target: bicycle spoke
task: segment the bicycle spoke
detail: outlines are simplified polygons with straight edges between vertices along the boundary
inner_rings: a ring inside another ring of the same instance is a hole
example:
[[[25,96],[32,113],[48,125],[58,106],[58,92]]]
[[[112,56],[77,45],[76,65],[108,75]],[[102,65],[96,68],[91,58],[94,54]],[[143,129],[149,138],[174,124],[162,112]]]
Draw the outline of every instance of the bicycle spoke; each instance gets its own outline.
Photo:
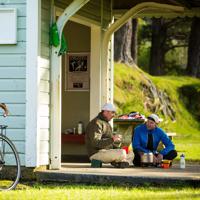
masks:
[[[15,148],[11,141],[6,137],[1,135],[0,136],[0,190],[7,190],[14,189],[16,186],[19,180],[20,174],[20,167],[19,158]]]

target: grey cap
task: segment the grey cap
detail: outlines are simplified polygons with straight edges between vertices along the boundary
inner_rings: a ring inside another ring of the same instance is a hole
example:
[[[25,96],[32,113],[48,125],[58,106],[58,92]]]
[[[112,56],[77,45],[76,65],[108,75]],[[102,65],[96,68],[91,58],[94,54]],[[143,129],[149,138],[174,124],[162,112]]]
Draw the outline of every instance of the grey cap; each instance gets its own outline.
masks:
[[[152,114],[147,117],[147,118],[154,121],[154,122],[158,123],[162,121],[158,116],[159,115],[153,114]]]
[[[102,106],[102,110],[110,111],[115,112],[116,112],[116,110],[115,106],[111,103],[106,103]]]

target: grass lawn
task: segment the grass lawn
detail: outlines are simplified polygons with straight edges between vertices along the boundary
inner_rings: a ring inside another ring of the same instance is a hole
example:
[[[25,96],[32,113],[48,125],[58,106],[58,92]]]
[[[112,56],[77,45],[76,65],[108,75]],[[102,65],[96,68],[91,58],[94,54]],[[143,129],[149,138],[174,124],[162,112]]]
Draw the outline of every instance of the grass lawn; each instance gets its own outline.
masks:
[[[192,161],[199,162],[200,164],[200,152],[199,141],[189,140],[188,141],[184,140],[178,141],[180,140],[176,139],[174,141],[176,148],[176,149],[178,152],[177,160],[181,159],[180,158],[181,153],[185,153],[186,163],[187,165],[187,161]]]
[[[0,199],[4,200],[13,200],[17,199],[21,200],[34,199],[51,199],[56,200],[54,199],[85,200],[112,200],[145,199],[182,199],[180,200],[187,199],[200,199],[200,188],[183,187],[179,186],[171,188],[169,187],[153,187],[149,186],[139,187],[129,187],[123,186],[125,187],[109,186],[99,186],[77,185],[61,185],[57,184],[57,185],[50,184],[48,185],[34,184],[30,186],[20,184],[17,190],[13,191],[5,192],[0,192]]]

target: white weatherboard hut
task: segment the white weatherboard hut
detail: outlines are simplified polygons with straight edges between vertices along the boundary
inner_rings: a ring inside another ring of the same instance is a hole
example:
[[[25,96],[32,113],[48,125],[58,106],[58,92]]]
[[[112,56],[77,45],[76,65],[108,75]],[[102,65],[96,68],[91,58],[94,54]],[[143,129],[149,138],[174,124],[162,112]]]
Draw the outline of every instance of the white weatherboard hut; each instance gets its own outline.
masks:
[[[44,165],[48,165],[53,169],[59,169],[61,165],[61,155],[75,156],[80,155],[86,155],[85,144],[67,143],[63,143],[61,139],[61,133],[68,129],[73,128],[77,126],[78,121],[82,121],[86,125],[100,110],[103,103],[113,101],[113,33],[127,21],[131,17],[153,16],[159,17],[164,15],[168,17],[199,15],[199,10],[195,4],[195,1],[191,1],[191,9],[186,9],[184,4],[177,1],[163,0],[161,1],[111,0],[11,0],[0,0],[0,102],[4,102],[8,105],[10,112],[10,116],[6,118],[0,117],[0,124],[6,124],[9,126],[8,133],[8,137],[12,139],[19,152],[22,166],[35,168]],[[50,26],[56,21],[60,40],[63,32],[67,41],[68,47],[67,55],[59,56],[60,45],[56,47],[49,45],[49,36]],[[78,62],[76,58],[83,61],[79,69],[79,73],[73,73],[76,68],[73,68],[75,62],[78,68]],[[118,17],[114,21],[114,15]]]

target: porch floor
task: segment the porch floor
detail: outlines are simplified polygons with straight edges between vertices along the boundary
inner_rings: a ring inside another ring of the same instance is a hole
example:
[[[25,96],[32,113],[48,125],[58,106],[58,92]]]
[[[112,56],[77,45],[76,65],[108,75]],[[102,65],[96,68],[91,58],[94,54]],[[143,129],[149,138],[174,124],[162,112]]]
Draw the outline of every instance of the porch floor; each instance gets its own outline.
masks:
[[[165,184],[180,183],[187,183],[191,185],[200,187],[200,167],[199,163],[187,164],[186,169],[180,169],[178,164],[173,163],[172,167],[168,169],[148,167],[144,168],[138,168],[131,166],[129,168],[123,169],[114,168],[109,164],[103,164],[103,168],[91,168],[89,163],[62,163],[62,168],[59,170],[53,170],[37,171],[36,173],[38,181],[45,182],[51,181],[56,182],[80,183],[89,184],[109,184],[107,183],[115,184],[124,185],[122,184],[138,185],[146,183]]]

